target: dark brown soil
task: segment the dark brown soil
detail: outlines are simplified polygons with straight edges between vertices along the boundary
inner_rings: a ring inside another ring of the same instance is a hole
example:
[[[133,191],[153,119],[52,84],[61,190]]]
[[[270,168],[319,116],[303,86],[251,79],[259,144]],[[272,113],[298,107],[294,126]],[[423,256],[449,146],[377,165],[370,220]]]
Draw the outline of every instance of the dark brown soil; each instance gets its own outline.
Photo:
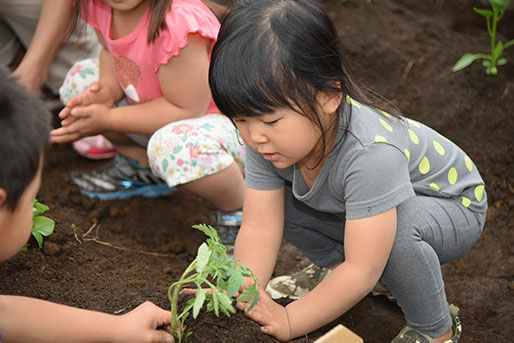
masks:
[[[420,1],[412,0],[378,1],[350,0],[340,7],[335,0],[324,0],[343,36],[351,66],[359,80],[395,102],[406,115],[424,122],[455,142],[471,156],[485,179],[490,208],[484,233],[474,248],[462,258],[443,267],[449,301],[461,306],[463,327],[463,342],[508,342],[514,335],[514,247],[513,181],[514,47],[505,53],[509,63],[501,68],[498,76],[487,76],[479,62],[456,74],[449,69],[464,52],[487,52],[489,42],[484,19],[472,11],[472,6],[484,7],[480,2],[462,0],[446,1],[442,0]],[[42,250],[33,248],[0,265],[0,293],[30,296],[79,307],[114,313],[124,313],[147,299],[168,308],[167,288],[190,262],[204,236],[190,228],[193,223],[207,222],[208,205],[197,198],[178,192],[167,198],[101,202],[82,197],[67,180],[70,170],[96,168],[103,162],[92,162],[75,155],[69,146],[54,146],[49,153],[39,200],[51,206],[48,215],[56,221],[55,233],[47,239]],[[366,343],[389,342],[405,323],[399,308],[384,298],[368,296],[338,320],[364,338]],[[188,326],[195,331],[188,342],[276,342],[260,332],[257,324],[238,314],[229,319],[203,314]],[[292,272],[308,263],[292,246],[285,244],[276,267],[276,274]],[[509,11],[499,26],[499,38],[505,41],[514,38],[514,13]],[[311,342],[332,327],[333,323],[294,342]],[[88,233],[94,223],[98,224]]]

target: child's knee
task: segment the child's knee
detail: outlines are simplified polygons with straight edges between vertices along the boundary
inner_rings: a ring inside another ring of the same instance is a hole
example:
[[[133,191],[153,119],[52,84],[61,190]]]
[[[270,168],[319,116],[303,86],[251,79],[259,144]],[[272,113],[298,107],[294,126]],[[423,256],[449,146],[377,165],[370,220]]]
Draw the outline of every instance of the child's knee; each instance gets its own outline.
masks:
[[[96,57],[92,59],[87,59],[76,62],[67,73],[62,85],[59,89],[60,100],[65,104],[74,96],[82,93],[93,81],[98,81],[99,69],[99,61]]]
[[[225,148],[216,136],[208,134],[202,126],[198,126],[186,121],[182,121],[169,124],[156,131],[151,137],[148,143],[147,151],[149,163],[153,173],[166,180],[169,184],[176,185],[189,182],[217,172],[226,168],[232,164],[234,160],[234,156]]]

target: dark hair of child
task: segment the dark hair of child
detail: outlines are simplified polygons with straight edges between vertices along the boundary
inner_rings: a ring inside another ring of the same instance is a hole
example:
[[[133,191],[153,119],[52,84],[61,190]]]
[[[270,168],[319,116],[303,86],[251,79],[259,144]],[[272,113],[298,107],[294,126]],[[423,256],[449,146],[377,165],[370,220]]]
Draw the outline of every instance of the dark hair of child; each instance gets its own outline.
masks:
[[[171,7],[173,0],[150,0],[151,14],[150,24],[149,24],[147,40],[148,44],[153,43],[160,33],[160,31],[165,29],[166,27],[165,17],[167,12]],[[75,11],[75,16],[68,30],[69,36],[76,29],[82,31],[83,29],[79,23],[82,14],[87,22],[87,3],[83,0],[75,0],[75,5],[78,11]],[[201,0],[218,18],[220,20],[224,17],[225,7],[208,0]]]
[[[316,106],[316,98],[318,94],[342,94],[343,98],[337,112],[337,120],[343,113],[346,95],[360,102],[387,111],[399,118],[399,112],[387,102],[373,93],[367,94],[353,81],[344,63],[342,46],[333,23],[323,8],[314,0],[238,0],[230,9],[222,24],[218,39],[213,48],[210,67],[209,80],[213,98],[220,111],[230,118],[241,116],[257,116],[271,113],[278,108],[288,108],[308,117],[320,128],[324,143],[327,134],[322,125]],[[347,113],[343,127],[346,132],[352,113]],[[327,152],[324,144],[322,153]]]
[[[5,205],[14,211],[23,192],[33,179],[38,171],[42,154],[49,144],[50,124],[50,115],[41,101],[31,94],[11,76],[5,71],[0,69],[0,187],[6,191],[7,196]]]

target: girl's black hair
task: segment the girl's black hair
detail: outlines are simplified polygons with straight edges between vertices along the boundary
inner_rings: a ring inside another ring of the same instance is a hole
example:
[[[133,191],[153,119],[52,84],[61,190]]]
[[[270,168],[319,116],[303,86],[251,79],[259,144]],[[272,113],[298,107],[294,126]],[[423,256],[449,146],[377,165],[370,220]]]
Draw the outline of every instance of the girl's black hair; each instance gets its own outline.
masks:
[[[343,94],[343,99],[348,96],[362,103],[384,109],[384,103],[378,99],[371,100],[353,81],[343,61],[343,55],[340,41],[332,21],[320,4],[312,0],[236,0],[222,24],[218,39],[213,48],[210,67],[209,80],[214,101],[221,111],[230,118],[242,116],[257,116],[271,113],[278,108],[289,108],[309,118],[320,128],[324,142],[327,133],[322,124],[317,110],[315,98],[320,94]],[[343,113],[345,101],[341,101],[337,113],[337,120]],[[346,115],[344,127],[345,131],[351,118],[351,112]],[[393,110],[391,114],[399,115]]]

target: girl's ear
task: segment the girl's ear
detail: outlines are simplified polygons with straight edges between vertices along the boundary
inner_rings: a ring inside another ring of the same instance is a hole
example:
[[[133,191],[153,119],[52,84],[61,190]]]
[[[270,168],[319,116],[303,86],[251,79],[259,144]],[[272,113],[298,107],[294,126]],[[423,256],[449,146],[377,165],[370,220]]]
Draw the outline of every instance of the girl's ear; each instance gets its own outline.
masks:
[[[0,188],[0,207],[4,204],[7,198],[7,194],[5,190],[6,189]]]
[[[342,94],[341,92],[335,93],[330,93],[324,92],[320,94],[319,103],[323,112],[327,114],[331,114],[335,113],[339,106],[342,100]]]

